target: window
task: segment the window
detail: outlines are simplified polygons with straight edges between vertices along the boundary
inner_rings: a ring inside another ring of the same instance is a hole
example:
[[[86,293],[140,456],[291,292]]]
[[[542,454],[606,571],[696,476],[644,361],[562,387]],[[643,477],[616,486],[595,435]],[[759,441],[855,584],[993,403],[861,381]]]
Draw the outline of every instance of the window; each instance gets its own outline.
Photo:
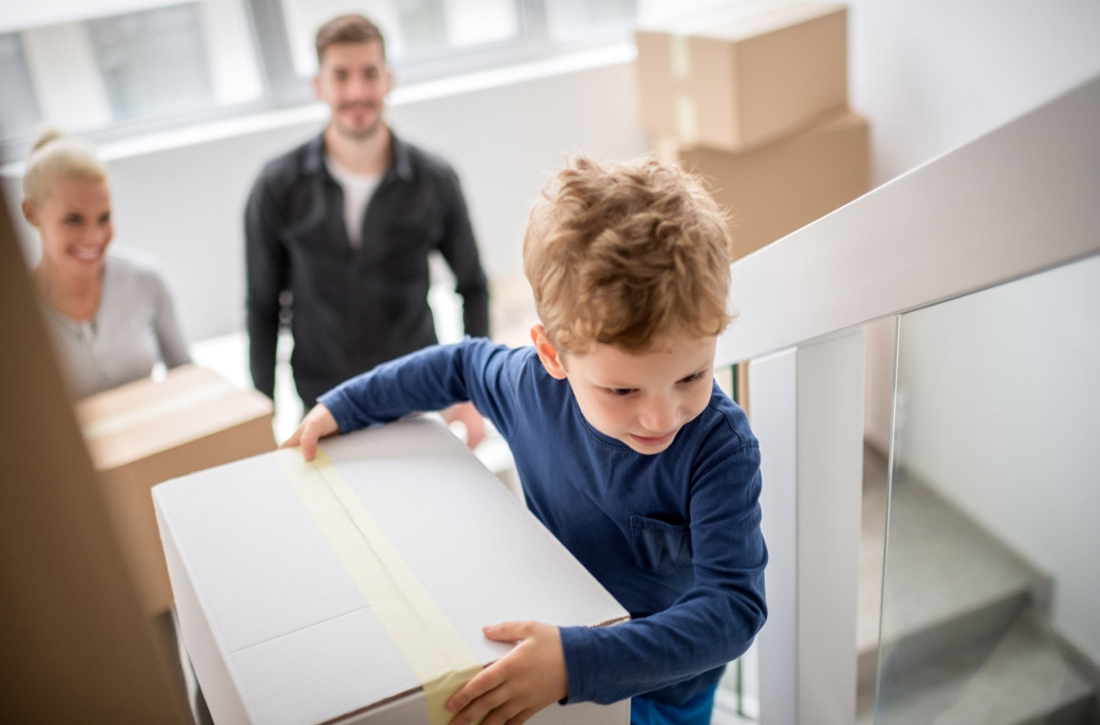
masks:
[[[4,101],[0,110],[0,155],[5,160],[24,158],[37,125],[45,121],[67,132],[86,133],[96,142],[250,112],[311,102],[309,78],[317,71],[313,37],[321,23],[351,8],[376,20],[386,37],[388,55],[402,85],[547,57],[558,52],[629,39],[638,0],[291,0],[99,0],[94,3],[73,2],[0,21],[0,88]]]
[[[147,116],[169,111],[181,111],[210,105],[214,100],[210,70],[197,4],[188,4],[87,21],[87,28],[112,110],[116,118]]]
[[[632,21],[635,15],[634,0],[603,0],[599,2],[589,2],[585,0],[551,0],[547,6],[550,34],[553,39],[560,41],[574,40],[607,32],[614,32]]]
[[[19,34],[15,33],[0,34],[0,98],[6,99],[0,106],[0,136],[7,138],[31,133],[40,120],[41,116],[36,95],[27,67]]]

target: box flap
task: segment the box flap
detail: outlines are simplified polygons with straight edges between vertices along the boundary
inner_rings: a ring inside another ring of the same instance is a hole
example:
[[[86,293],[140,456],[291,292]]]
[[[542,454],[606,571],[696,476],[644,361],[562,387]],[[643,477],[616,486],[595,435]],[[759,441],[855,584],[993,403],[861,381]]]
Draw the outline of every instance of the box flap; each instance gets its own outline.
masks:
[[[708,28],[700,30],[697,35],[721,39],[732,42],[738,42],[754,38],[805,22],[840,12],[846,12],[846,6],[842,4],[803,2],[781,3],[763,12],[739,19],[734,22],[715,24]]]
[[[378,703],[388,698],[420,689],[420,683],[378,621],[366,607],[345,615],[238,652],[230,657],[230,668],[239,685],[246,708],[255,723],[267,725],[288,725],[326,722]],[[275,682],[293,686],[272,686]]]
[[[797,0],[752,0],[689,13],[672,18],[639,25],[638,32],[649,33],[664,33],[683,36],[714,37],[734,42],[847,9],[843,3],[818,2],[801,2]]]

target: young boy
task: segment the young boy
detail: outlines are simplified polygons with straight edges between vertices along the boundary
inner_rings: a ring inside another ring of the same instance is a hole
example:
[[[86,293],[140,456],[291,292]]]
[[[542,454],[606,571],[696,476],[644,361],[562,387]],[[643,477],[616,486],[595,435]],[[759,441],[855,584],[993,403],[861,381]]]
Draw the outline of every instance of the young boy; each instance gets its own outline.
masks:
[[[443,409],[459,401],[472,401],[511,445],[529,508],[633,616],[630,622],[610,628],[558,627],[536,622],[509,622],[485,628],[487,638],[519,644],[506,656],[481,672],[449,699],[453,725],[519,723],[557,700],[611,702],[632,696],[632,725],[709,723],[715,690],[725,663],[744,653],[767,616],[762,580],[767,555],[760,529],[760,455],[744,414],[712,381],[716,338],[730,320],[725,307],[729,281],[729,241],[724,218],[700,184],[682,170],[648,161],[627,165],[601,165],[581,157],[559,173],[532,210],[524,245],[524,261],[541,323],[532,327],[533,348],[510,349],[480,338],[424,349],[348,381],[324,395],[286,445],[300,444],[307,460],[314,458],[319,437],[395,420],[413,412]]]

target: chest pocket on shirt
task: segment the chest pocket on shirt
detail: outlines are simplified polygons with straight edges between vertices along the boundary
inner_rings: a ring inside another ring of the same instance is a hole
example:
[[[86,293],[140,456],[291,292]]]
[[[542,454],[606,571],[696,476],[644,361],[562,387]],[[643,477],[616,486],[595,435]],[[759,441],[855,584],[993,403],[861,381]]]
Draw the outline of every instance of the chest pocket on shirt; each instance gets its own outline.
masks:
[[[672,524],[652,518],[639,516],[631,516],[630,521],[633,554],[636,564],[643,569],[659,575],[668,575],[679,569],[690,566],[692,557],[689,526]]]

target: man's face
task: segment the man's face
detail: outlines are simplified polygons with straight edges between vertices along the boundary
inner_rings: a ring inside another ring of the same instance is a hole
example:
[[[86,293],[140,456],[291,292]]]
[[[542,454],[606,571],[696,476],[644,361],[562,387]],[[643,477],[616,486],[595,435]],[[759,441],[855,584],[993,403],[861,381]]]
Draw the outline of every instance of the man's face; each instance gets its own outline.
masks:
[[[582,413],[590,424],[603,434],[621,441],[640,454],[657,454],[671,445],[680,429],[703,411],[711,398],[716,337],[697,338],[681,335],[671,335],[659,338],[647,352],[629,353],[612,346],[596,344],[582,355],[556,354],[564,377],[568,380]]]
[[[318,98],[327,103],[331,111],[331,123],[340,134],[358,140],[370,139],[381,127],[385,99],[392,87],[392,76],[383,57],[381,44],[375,40],[361,43],[342,43],[329,46],[323,53],[314,85]]]

